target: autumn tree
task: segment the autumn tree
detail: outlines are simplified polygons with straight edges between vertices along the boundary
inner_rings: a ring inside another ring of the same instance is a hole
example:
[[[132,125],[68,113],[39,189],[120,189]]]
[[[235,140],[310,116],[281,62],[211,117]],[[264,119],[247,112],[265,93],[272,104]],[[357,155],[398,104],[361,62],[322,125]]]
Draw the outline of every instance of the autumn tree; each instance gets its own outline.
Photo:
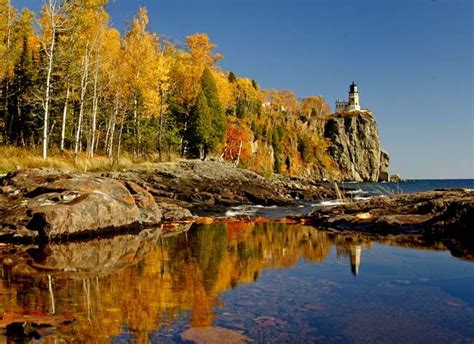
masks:
[[[41,34],[41,40],[43,48],[43,51],[46,57],[45,67],[46,73],[46,77],[44,89],[44,96],[42,101],[44,110],[43,115],[42,154],[43,160],[46,160],[48,152],[49,130],[51,97],[52,83],[52,76],[54,64],[56,57],[57,37],[58,33],[64,25],[64,21],[61,17],[65,4],[59,0],[47,0],[43,7],[40,20]]]
[[[175,61],[172,66],[170,73],[170,78],[172,79],[170,93],[170,104],[171,110],[175,118],[181,129],[182,135],[182,152],[184,153],[184,144],[187,140],[184,136],[188,131],[188,121],[191,117],[190,112],[194,106],[201,90],[201,86],[203,73],[206,68],[212,68],[222,56],[213,52],[216,47],[205,33],[197,33],[186,38],[187,46],[187,51],[178,51],[175,56]]]
[[[247,125],[246,121],[233,117],[229,117],[227,122],[226,139],[226,144],[225,149],[223,154],[224,159],[234,161],[236,166],[238,166],[241,159],[245,162],[250,158],[252,154],[252,150],[251,145],[253,142],[253,134],[251,130]]]
[[[0,129],[5,141],[7,134],[8,122],[12,122],[10,118],[9,107],[10,85],[12,73],[12,45],[12,36],[14,31],[13,27],[16,14],[10,0],[0,0],[0,57],[1,61],[0,70],[0,80],[2,83],[2,95],[3,115],[0,122]]]
[[[74,151],[76,158],[78,153],[84,145],[82,141],[85,117],[86,110],[90,110],[88,119],[89,123],[87,145],[89,148],[89,154],[93,152],[95,137],[96,116],[97,116],[101,54],[103,47],[104,36],[109,18],[104,8],[108,0],[87,0],[83,1],[73,0],[69,3],[68,12],[70,20],[72,39],[69,41],[74,52],[75,69],[74,74],[77,78],[77,88],[79,108],[75,125],[74,144]],[[88,107],[87,101],[89,92],[91,92],[92,104]]]
[[[206,68],[203,73],[201,84],[203,92],[206,98],[210,113],[210,129],[208,150],[215,151],[224,140],[226,129],[226,118],[220,102],[214,77],[210,69]]]
[[[157,36],[147,31],[147,26],[149,21],[146,9],[142,7],[133,22],[131,29],[128,31],[124,40],[127,73],[132,91],[131,105],[134,137],[132,138],[134,153],[136,155],[140,154],[140,148],[142,141],[141,125],[143,119],[148,119],[161,116],[164,111],[164,100],[167,94],[169,88],[168,81],[169,62],[160,51],[159,41]]]
[[[169,159],[175,154],[204,158],[212,153],[263,174],[280,173],[294,175],[331,170],[334,166],[327,154],[327,143],[322,137],[324,124],[330,110],[322,96],[307,97],[300,102],[292,90],[263,90],[254,78],[240,77],[233,72],[227,72],[218,65],[221,56],[215,52],[216,46],[205,33],[198,33],[187,37],[183,48],[162,38],[148,29],[149,19],[145,8],[140,9],[124,35],[110,25],[106,8],[107,0],[44,0],[41,12],[37,17],[29,11],[16,11],[9,0],[0,0],[0,143],[18,145],[32,148],[42,144],[44,160],[50,147],[57,147],[62,151],[72,150],[77,158],[84,151],[91,160],[99,153],[108,156],[113,164],[118,162],[122,153],[130,153],[134,159],[155,159],[156,152],[161,161],[166,151]]]

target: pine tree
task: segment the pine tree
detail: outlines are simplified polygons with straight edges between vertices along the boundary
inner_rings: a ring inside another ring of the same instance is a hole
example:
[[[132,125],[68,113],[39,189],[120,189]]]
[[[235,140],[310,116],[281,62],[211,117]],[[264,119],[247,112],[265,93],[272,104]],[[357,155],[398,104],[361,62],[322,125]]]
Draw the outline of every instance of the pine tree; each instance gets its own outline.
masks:
[[[33,102],[33,93],[34,81],[36,80],[35,71],[30,50],[28,44],[28,38],[25,34],[23,38],[23,48],[18,62],[14,69],[14,79],[13,86],[14,96],[12,99],[10,112],[17,114],[12,119],[12,127],[16,129],[10,133],[10,142],[15,144],[24,146],[32,141],[34,134],[40,127],[37,119],[35,115],[35,108]]]
[[[211,122],[211,113],[206,96],[202,90],[201,90],[194,105],[191,109],[189,116],[188,125],[186,134],[187,146],[188,151],[187,152],[188,156],[192,158],[204,157],[205,159],[210,147],[209,140],[210,142]]]
[[[231,71],[228,76],[228,81],[231,83],[233,83],[237,81],[236,75]]]
[[[216,150],[220,144],[222,144],[224,140],[226,132],[226,117],[221,105],[218,95],[216,84],[213,75],[209,68],[205,68],[201,81],[202,90],[206,98],[209,109],[211,121],[210,126],[209,140],[207,148],[210,150]]]
[[[282,152],[280,139],[281,141],[281,136],[278,129],[274,128],[272,135],[272,145],[274,153],[274,172],[277,173],[281,173],[281,167],[280,156]]]

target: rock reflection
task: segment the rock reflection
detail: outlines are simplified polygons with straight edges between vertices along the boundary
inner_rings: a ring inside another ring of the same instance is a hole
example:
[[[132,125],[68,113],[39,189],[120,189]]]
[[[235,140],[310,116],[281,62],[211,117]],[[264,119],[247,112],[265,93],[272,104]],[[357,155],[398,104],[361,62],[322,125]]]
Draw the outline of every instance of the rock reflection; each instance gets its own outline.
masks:
[[[214,319],[213,308],[221,305],[220,294],[243,283],[251,283],[259,277],[264,269],[276,269],[292,267],[301,259],[314,263],[322,263],[327,257],[334,245],[341,260],[349,257],[352,272],[357,276],[360,267],[362,250],[371,247],[371,242],[360,236],[356,237],[337,235],[319,231],[307,226],[272,223],[260,224],[240,222],[233,222],[229,224],[197,226],[191,230],[175,236],[160,236],[160,231],[145,231],[137,235],[127,235],[84,243],[54,244],[21,252],[14,256],[5,249],[1,256],[3,272],[0,287],[0,308],[4,319],[0,324],[3,329],[8,321],[23,319],[32,314],[43,318],[45,323],[61,317],[76,319],[72,326],[60,326],[53,336],[87,342],[95,342],[119,335],[127,329],[137,342],[147,342],[150,334],[187,316],[192,327],[211,327]]]

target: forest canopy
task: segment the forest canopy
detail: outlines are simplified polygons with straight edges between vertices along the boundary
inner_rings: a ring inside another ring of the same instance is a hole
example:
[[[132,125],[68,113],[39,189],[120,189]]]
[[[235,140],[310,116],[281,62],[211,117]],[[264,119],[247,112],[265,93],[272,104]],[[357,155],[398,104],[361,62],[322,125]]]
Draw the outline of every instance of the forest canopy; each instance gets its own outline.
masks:
[[[321,95],[299,99],[291,90],[262,90],[257,81],[222,69],[218,63],[223,56],[216,52],[216,46],[205,33],[197,33],[187,37],[183,48],[148,30],[149,17],[146,8],[140,9],[123,35],[112,26],[106,8],[107,0],[45,0],[40,13],[14,8],[9,0],[0,0],[0,145],[16,146],[41,151],[45,160],[54,152],[70,152],[72,157],[85,156],[93,160],[95,155],[106,156],[115,164],[124,154],[134,159],[162,161],[177,157],[198,158],[214,157],[233,161],[240,166],[268,175],[275,172],[293,175],[311,174],[318,171],[335,169],[335,165],[326,153],[328,143],[322,138],[323,124],[330,112],[329,106]]]

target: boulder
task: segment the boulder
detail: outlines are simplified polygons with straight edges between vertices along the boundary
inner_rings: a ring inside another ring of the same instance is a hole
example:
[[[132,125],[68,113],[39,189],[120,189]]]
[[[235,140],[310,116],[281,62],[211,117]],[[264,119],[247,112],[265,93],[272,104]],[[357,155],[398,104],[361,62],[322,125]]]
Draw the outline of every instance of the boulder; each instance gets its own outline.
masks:
[[[390,181],[395,183],[399,183],[403,181],[403,179],[399,174],[395,174],[390,176]]]
[[[181,207],[174,204],[168,203],[160,203],[160,208],[163,215],[163,220],[168,222],[175,221],[182,221],[187,220],[193,217],[192,213],[187,209]]]
[[[2,179],[3,186],[7,188],[9,193],[18,197],[10,197],[12,204],[2,211],[2,226],[19,231],[27,230],[47,239],[79,234],[83,232],[92,231],[98,232],[135,225],[156,225],[160,223],[162,218],[161,212],[151,195],[145,190],[132,182],[123,182],[107,178],[84,174],[44,174],[36,170],[20,172],[16,175]]]

